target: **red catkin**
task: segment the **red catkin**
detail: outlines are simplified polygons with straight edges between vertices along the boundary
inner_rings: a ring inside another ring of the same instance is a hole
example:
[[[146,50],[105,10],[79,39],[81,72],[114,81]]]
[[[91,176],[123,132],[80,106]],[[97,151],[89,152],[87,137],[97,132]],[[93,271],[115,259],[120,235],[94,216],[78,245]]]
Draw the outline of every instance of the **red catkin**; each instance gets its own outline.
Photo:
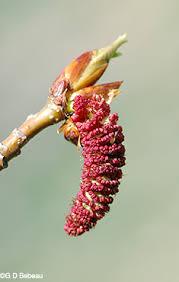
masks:
[[[79,95],[75,97],[73,106],[74,112],[71,118],[78,130],[80,135],[80,141],[82,148],[82,154],[84,158],[84,162],[81,180],[80,190],[77,195],[69,214],[66,218],[66,222],[64,228],[67,233],[72,236],[76,236],[80,235],[94,227],[99,219],[103,218],[106,213],[110,210],[109,204],[113,203],[113,197],[118,191],[118,186],[122,177],[121,167],[125,164],[125,149],[122,143],[124,139],[121,126],[117,125],[118,118],[118,114],[110,114],[110,107],[106,102],[101,95],[94,94],[89,98]]]

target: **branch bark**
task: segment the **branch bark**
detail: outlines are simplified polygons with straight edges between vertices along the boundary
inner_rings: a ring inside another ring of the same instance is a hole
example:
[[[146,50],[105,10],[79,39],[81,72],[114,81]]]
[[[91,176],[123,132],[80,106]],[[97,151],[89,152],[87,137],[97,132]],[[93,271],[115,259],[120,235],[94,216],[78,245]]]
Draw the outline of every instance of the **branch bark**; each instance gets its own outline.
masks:
[[[65,116],[62,110],[61,106],[56,105],[51,99],[48,99],[47,103],[39,112],[35,114],[29,115],[23,124],[19,127],[14,129],[6,139],[0,143],[0,171],[8,166],[9,159],[10,160],[15,157],[21,153],[21,148],[32,138],[42,130],[47,127],[53,124],[57,123],[65,118]]]

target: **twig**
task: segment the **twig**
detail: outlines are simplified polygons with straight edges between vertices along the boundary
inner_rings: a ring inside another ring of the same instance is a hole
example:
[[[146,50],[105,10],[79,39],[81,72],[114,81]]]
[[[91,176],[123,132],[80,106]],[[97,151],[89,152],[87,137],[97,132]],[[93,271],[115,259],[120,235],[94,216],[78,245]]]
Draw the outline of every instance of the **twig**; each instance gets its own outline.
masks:
[[[15,128],[9,136],[1,143],[0,144],[0,170],[1,170],[7,167],[8,163],[9,160],[16,156],[20,154],[21,150],[20,150],[28,141],[42,130],[47,127],[53,124],[57,123],[65,118],[64,114],[61,107],[57,105],[52,101],[49,98],[48,101],[46,105],[39,112],[35,114],[29,115],[25,121],[19,128]]]
[[[19,128],[15,128],[12,132],[0,145],[0,171],[8,166],[8,161],[20,154],[22,147],[33,137],[45,128],[49,126],[65,119],[67,114],[69,115],[68,108],[69,104],[71,105],[72,101],[71,96],[77,91],[86,87],[94,85],[101,76],[107,67],[110,59],[119,55],[117,49],[126,42],[127,42],[125,33],[124,35],[117,38],[113,43],[106,47],[84,53],[79,57],[71,62],[56,79],[52,85],[47,103],[44,108],[36,114],[28,116],[26,120]]]

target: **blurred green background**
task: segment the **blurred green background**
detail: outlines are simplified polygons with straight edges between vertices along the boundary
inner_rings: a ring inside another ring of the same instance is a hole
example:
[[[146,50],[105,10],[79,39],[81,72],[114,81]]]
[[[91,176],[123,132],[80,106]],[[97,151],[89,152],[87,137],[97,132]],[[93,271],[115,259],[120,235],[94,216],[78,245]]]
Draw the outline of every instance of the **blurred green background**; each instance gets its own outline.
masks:
[[[86,1],[14,0],[0,0],[0,139],[2,140],[30,114],[38,111],[45,102],[51,83],[66,64],[72,59],[84,51],[105,46],[126,31],[130,42],[121,48],[123,56],[112,61],[100,82],[107,82],[124,79],[121,96],[112,104],[112,109],[120,114],[120,122],[124,129],[127,161],[121,186],[109,213],[92,231],[78,238],[69,238],[63,231],[64,218],[79,187],[82,160],[78,151],[61,136],[56,134],[56,125],[45,130],[27,145],[20,156],[11,162],[8,169],[1,172],[0,179],[0,272],[17,272],[44,273],[44,281],[80,282],[101,281],[126,282],[179,281],[178,263],[179,259],[178,226],[179,211],[178,200],[179,196],[178,183],[179,136],[178,131],[179,118],[178,111],[179,98],[178,93],[178,52],[179,46],[178,33],[179,17],[178,19],[179,4],[178,0],[126,1],[114,0]]]

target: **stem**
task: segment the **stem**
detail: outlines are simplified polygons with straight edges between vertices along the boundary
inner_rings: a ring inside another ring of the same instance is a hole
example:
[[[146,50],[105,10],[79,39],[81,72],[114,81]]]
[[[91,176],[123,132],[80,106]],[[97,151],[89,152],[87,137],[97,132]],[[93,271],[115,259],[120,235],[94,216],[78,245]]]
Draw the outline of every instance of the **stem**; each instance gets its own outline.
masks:
[[[19,128],[15,128],[5,140],[1,143],[0,144],[0,171],[8,166],[8,161],[14,157],[20,154],[20,149],[32,138],[38,133],[45,128],[53,124],[57,123],[65,118],[64,114],[61,107],[55,104],[49,98],[48,101],[46,105],[37,113],[32,115],[29,115],[25,121]]]

